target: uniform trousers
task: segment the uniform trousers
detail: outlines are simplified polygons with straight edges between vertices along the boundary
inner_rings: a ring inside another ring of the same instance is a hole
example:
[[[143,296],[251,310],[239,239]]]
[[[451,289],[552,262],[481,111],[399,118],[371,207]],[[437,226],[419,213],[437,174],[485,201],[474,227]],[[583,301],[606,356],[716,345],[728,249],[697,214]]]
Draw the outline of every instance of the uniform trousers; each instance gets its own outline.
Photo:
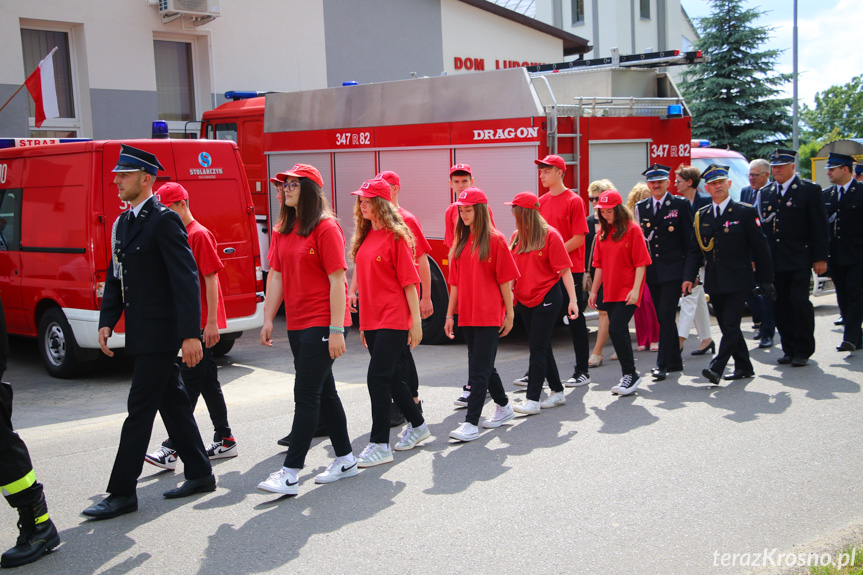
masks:
[[[425,422],[418,406],[413,400],[411,392],[403,378],[399,364],[399,359],[407,346],[408,330],[379,329],[364,331],[364,335],[371,357],[367,374],[367,385],[371,402],[372,418],[372,427],[370,437],[370,443],[389,444],[391,404],[394,402],[414,428],[421,426]]]
[[[740,329],[740,324],[746,298],[746,292],[732,292],[728,293],[709,294],[713,305],[722,336],[717,352],[710,364],[710,369],[721,375],[724,371],[729,359],[733,357],[736,371],[751,373],[753,370],[746,341]]]
[[[528,400],[539,401],[544,380],[548,380],[551,390],[555,392],[563,391],[563,387],[552,349],[551,341],[553,330],[558,320],[562,302],[562,296],[560,290],[554,285],[545,295],[544,300],[532,308],[519,304],[518,310],[528,333],[528,341],[530,350],[527,391],[526,396]]]
[[[400,369],[402,376],[411,392],[413,398],[418,398],[418,374],[414,360],[409,346],[405,346],[402,354],[399,359]]]
[[[283,466],[298,469],[303,468],[306,456],[318,425],[318,419],[322,418],[337,458],[349,454],[352,450],[347,428],[345,411],[338,395],[332,370],[333,360],[329,353],[329,328],[325,326],[288,331],[289,342],[294,360],[295,375],[294,386],[295,411],[292,425],[290,445]],[[346,326],[345,337],[348,330]]]
[[[695,324],[696,332],[700,340],[705,340],[711,338],[710,321],[709,311],[702,283],[693,287],[690,294],[680,298],[680,311],[678,319],[678,336],[681,338],[688,338],[693,323]]]
[[[575,293],[580,312],[578,317],[574,320],[568,320],[568,326],[570,333],[574,351],[575,359],[575,372],[587,374],[589,370],[589,358],[590,354],[589,335],[584,314],[587,303],[587,297],[583,290],[583,273],[572,273],[574,283]],[[568,295],[562,279],[558,283],[561,293],[562,301],[568,302]]]
[[[769,298],[759,295],[750,294],[747,299],[747,303],[752,311],[753,315],[753,321],[756,322],[760,321],[759,337],[763,338],[766,337],[773,338],[775,334],[776,328],[774,305],[774,301]]]
[[[461,326],[468,349],[469,363],[469,374],[468,381],[470,390],[465,421],[477,426],[485,402],[487,390],[491,395],[492,399],[497,405],[504,406],[509,402],[500,377],[494,365],[498,346],[500,328],[495,326]]]
[[[681,291],[681,280],[647,284],[654,302],[660,327],[659,346],[656,365],[661,369],[682,365],[682,358],[679,344],[676,313]]]
[[[860,329],[863,322],[863,264],[855,264],[848,266],[841,266],[831,267],[832,278],[836,287],[837,299],[841,315],[844,321],[844,333],[843,340],[858,346],[863,345],[863,330]]]
[[[25,507],[37,503],[40,499],[43,492],[43,486],[35,480],[35,476],[28,450],[24,442],[14,430],[11,421],[13,393],[11,385],[4,382],[0,384],[0,490],[6,498],[7,502],[14,508]]]
[[[632,319],[636,309],[636,305],[628,305],[624,302],[606,302],[603,305],[609,316],[609,335],[621,367],[622,375],[633,375],[637,373],[635,368],[634,357],[629,329],[629,324]]]
[[[814,308],[809,298],[811,274],[810,269],[805,269],[774,273],[774,282],[777,295],[774,308],[775,312],[776,327],[781,338],[782,349],[785,355],[794,358],[808,358],[815,352],[814,323]]]
[[[110,494],[129,496],[135,493],[137,479],[141,473],[157,410],[161,415],[179,457],[184,461],[186,480],[203,479],[213,472],[193,416],[188,395],[180,377],[180,369],[176,362],[177,352],[167,353],[140,354],[136,356],[131,386],[127,403],[128,414],[123,425],[117,454],[107,489]]]

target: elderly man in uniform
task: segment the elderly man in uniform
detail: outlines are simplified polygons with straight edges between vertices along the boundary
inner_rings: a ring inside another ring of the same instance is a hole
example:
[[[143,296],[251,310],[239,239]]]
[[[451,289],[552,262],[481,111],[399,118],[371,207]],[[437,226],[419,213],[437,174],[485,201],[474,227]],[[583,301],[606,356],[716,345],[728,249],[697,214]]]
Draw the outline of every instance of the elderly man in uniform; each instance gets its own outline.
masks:
[[[859,182],[863,183],[863,163],[859,163],[854,166],[855,179]]]
[[[728,361],[733,356],[735,364],[733,372],[724,376],[727,381],[753,377],[754,373],[745,339],[740,329],[740,323],[746,297],[754,287],[751,264],[754,259],[759,283],[766,298],[775,298],[772,264],[766,238],[762,231],[757,211],[747,204],[734,202],[729,195],[731,181],[728,177],[728,167],[711,164],[702,174],[706,189],[713,199],[711,204],[703,207],[695,214],[695,234],[700,250],[698,257],[688,262],[683,290],[687,292],[691,290],[699,267],[706,258],[705,289],[713,305],[722,336],[718,351],[708,367],[701,372],[713,385],[719,384]]]
[[[852,177],[853,159],[850,155],[830,153],[826,165],[827,175],[832,185],[824,191],[825,206],[829,225],[829,265],[830,273],[835,285],[840,312],[844,320],[844,331],[843,340],[837,348],[838,352],[850,352],[863,348],[863,331],[860,326],[863,321],[863,252],[860,248],[863,243],[863,184]]]
[[[655,381],[665,380],[668,372],[683,371],[682,359],[676,322],[676,314],[686,267],[697,258],[694,242],[692,209],[689,200],[668,193],[670,167],[654,163],[643,172],[652,195],[636,204],[635,215],[646,238],[652,261],[646,271],[646,282],[655,305],[660,328],[659,345],[656,367],[651,371]]]
[[[176,498],[216,490],[216,481],[193,415],[189,398],[180,378],[180,369],[175,360],[180,349],[186,366],[194,367],[203,357],[200,337],[201,307],[197,269],[183,222],[178,215],[157,201],[151,192],[158,170],[164,170],[154,154],[123,144],[114,173],[120,199],[130,204],[130,209],[116,220],[112,234],[112,258],[102,303],[99,324],[99,342],[103,352],[110,357],[113,353],[106,344],[123,311],[126,319],[126,354],[135,357],[133,377],[127,404],[129,412],[122,429],[117,455],[104,500],[84,510],[84,515],[97,519],[106,519],[137,510],[136,481],[142,470],[156,412],[160,412],[175,449],[185,465],[186,481],[181,487],[164,492],[165,498]]]
[[[775,323],[773,301],[761,295],[753,293],[747,298],[747,303],[752,311],[754,323],[753,328],[759,330],[754,339],[759,340],[759,348],[769,348],[774,345]],[[763,159],[757,159],[750,162],[748,175],[749,185],[741,190],[740,201],[757,207],[760,198],[759,191],[769,183],[770,169],[770,163]]]
[[[824,274],[827,268],[828,240],[828,225],[820,186],[795,175],[796,151],[787,149],[777,149],[769,157],[774,183],[763,188],[760,192],[759,210],[764,231],[771,247],[777,296],[774,308],[776,325],[780,335],[783,355],[777,362],[797,367],[806,366],[815,350],[814,325],[814,310],[809,298],[811,277],[810,268],[818,274]]]

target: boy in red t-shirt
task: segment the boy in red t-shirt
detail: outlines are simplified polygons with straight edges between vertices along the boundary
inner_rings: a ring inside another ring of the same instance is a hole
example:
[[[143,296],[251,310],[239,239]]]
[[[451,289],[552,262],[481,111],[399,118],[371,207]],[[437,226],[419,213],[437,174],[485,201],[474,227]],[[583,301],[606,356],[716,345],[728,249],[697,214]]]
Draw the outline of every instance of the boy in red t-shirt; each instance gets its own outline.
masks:
[[[203,358],[197,365],[191,368],[181,363],[181,376],[189,397],[193,412],[200,394],[204,398],[215,430],[213,443],[207,448],[208,459],[237,457],[238,453],[237,445],[228,423],[226,405],[218,379],[217,368],[212,348],[220,339],[219,330],[226,328],[226,313],[217,273],[225,268],[218,255],[215,238],[212,233],[193,218],[188,203],[188,194],[183,186],[175,182],[169,182],[157,189],[156,196],[160,202],[178,214],[186,227],[188,238],[198,269],[201,292],[201,305]],[[145,456],[146,462],[164,469],[175,469],[178,457],[169,436],[158,450]]]

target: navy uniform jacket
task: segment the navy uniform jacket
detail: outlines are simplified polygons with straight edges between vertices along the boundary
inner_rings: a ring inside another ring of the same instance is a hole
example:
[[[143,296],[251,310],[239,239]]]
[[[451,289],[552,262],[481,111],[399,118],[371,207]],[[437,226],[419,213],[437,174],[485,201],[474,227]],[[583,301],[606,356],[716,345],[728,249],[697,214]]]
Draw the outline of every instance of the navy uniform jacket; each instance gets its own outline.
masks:
[[[757,196],[759,190],[754,189],[750,186],[747,186],[741,189],[740,198],[740,202],[745,203],[752,205],[755,205],[756,200]]]
[[[802,180],[795,176],[791,182],[785,197],[780,196],[778,182],[773,182],[761,189],[760,215],[763,228],[773,253],[774,269],[776,273],[810,268],[815,261],[827,261],[828,251],[828,224],[820,186],[808,180]]]
[[[114,266],[110,264],[100,314],[99,327],[114,327],[125,310],[126,341],[125,348],[127,355],[154,353],[176,353],[186,338],[200,337],[201,314],[200,293],[197,268],[183,222],[178,215],[151,197],[145,203],[127,236],[126,229],[129,211],[118,217],[116,233],[116,257],[122,268],[123,282],[114,273]]]
[[[823,194],[828,221],[829,237],[829,254],[831,266],[843,266],[859,264],[863,263],[863,183],[852,180],[840,201],[836,185],[832,186],[826,189]]]
[[[756,267],[756,273],[760,284],[773,283],[773,268],[767,241],[761,227],[756,208],[731,200],[717,222],[712,204],[701,208],[698,213],[699,233],[704,249],[699,245],[698,257],[688,265],[686,277],[693,282],[699,267],[706,261],[704,289],[707,293],[716,294],[749,291],[755,286],[751,265],[754,260]],[[712,249],[707,249],[713,240]]]
[[[688,259],[694,258],[697,254],[693,231],[693,218],[692,205],[687,199],[669,194],[665,197],[658,213],[654,213],[654,198],[651,196],[642,200],[636,204],[636,214],[647,242],[652,261],[646,270],[646,280],[647,284],[676,281],[682,283]]]

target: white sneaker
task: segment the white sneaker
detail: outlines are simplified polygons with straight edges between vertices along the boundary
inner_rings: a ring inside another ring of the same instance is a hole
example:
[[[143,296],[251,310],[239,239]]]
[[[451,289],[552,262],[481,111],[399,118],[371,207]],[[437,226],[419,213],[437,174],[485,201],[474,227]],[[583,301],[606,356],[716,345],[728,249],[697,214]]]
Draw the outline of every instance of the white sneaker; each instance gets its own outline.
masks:
[[[620,380],[618,386],[616,386],[618,395],[629,395],[635,392],[642,380],[638,374],[632,375],[624,375]],[[616,388],[612,388],[613,393]]]
[[[520,387],[527,387],[528,383],[528,377],[526,374],[524,377],[518,378],[513,381],[513,384]]]
[[[344,478],[356,476],[359,472],[356,458],[353,462],[349,463],[342,457],[336,457],[326,470],[315,477],[315,483],[320,484],[325,484],[334,482]]]
[[[514,417],[514,413],[510,401],[504,406],[497,405],[493,417],[485,419],[482,423],[482,428],[497,428]]]
[[[217,442],[213,442],[206,450],[207,455],[210,460],[235,457],[238,455],[237,442],[232,438],[223,438]]]
[[[525,400],[520,403],[513,406],[514,411],[522,414],[531,415],[539,414],[541,411],[541,406],[540,402],[532,400]]]
[[[420,442],[430,437],[430,431],[425,423],[419,428],[415,428],[409,423],[399,436],[401,440],[394,446],[394,450],[401,451],[409,450],[416,446]]]
[[[559,391],[551,394],[544,400],[540,402],[540,408],[544,409],[551,408],[565,404],[566,400],[563,391]]]
[[[366,468],[393,462],[393,454],[391,449],[386,449],[375,443],[369,443],[359,456],[357,463],[358,468]]]
[[[298,478],[284,468],[282,468],[276,472],[271,473],[268,479],[258,484],[257,489],[268,492],[289,495],[298,495]]]
[[[586,385],[592,382],[589,374],[585,373],[574,372],[572,376],[563,383],[567,387],[578,387]]]
[[[477,439],[479,436],[479,431],[477,426],[464,421],[457,429],[450,432],[449,436],[454,439],[465,442],[471,441]]]
[[[155,466],[163,469],[172,470],[176,468],[178,458],[176,450],[161,446],[157,451],[145,455],[145,461]]]

